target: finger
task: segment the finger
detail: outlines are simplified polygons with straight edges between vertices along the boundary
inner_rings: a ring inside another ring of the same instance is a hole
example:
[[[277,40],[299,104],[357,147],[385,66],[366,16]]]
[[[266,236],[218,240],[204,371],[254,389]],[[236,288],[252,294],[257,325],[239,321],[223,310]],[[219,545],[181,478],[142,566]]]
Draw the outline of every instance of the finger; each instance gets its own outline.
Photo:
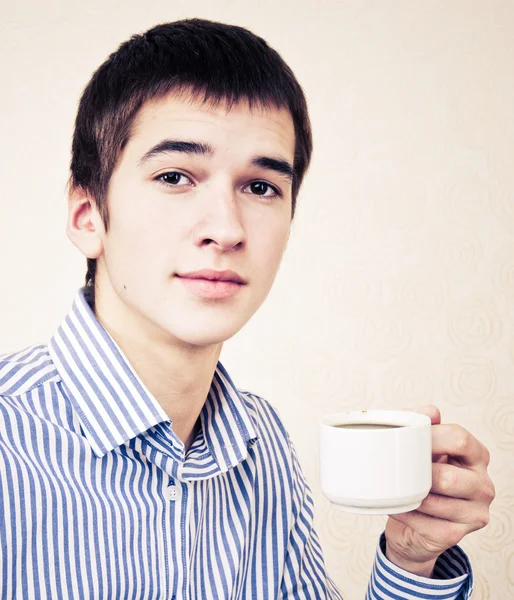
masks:
[[[471,433],[459,425],[453,424],[446,424],[432,426],[432,452],[436,455],[449,455],[456,458],[461,463],[469,468],[473,468],[487,466],[489,459],[489,452]]]
[[[435,463],[445,463],[445,465],[448,461],[448,456],[446,455],[441,455],[433,454],[432,457],[432,462]]]
[[[481,500],[486,501],[486,491],[483,487],[484,479],[478,472],[449,464],[439,463],[432,463],[432,482],[431,493],[437,494],[443,496],[467,500]]]
[[[470,531],[474,531],[484,527],[489,523],[489,510],[486,504],[442,496],[430,493],[423,501],[417,511],[423,514],[456,523],[468,525]]]
[[[412,512],[389,515],[390,518],[403,524],[409,527],[421,536],[427,545],[427,549],[432,550],[439,548],[448,548],[458,544],[463,537],[469,532],[467,525],[453,522],[449,520],[441,519],[426,515],[417,511]]]
[[[441,415],[440,411],[437,406],[433,405],[426,405],[416,410],[418,412],[424,414],[430,418],[432,425],[441,424]]]

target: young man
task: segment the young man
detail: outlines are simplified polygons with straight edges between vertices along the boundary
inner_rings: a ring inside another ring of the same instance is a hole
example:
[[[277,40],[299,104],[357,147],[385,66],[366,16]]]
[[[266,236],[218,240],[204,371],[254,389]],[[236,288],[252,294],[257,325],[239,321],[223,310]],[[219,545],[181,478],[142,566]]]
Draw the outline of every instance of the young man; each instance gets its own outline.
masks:
[[[81,99],[73,142],[67,235],[89,260],[85,286],[51,341],[2,358],[0,365],[0,414],[1,598],[58,599],[210,599],[341,598],[325,571],[322,553],[313,525],[313,502],[290,440],[275,410],[263,399],[237,389],[218,360],[223,342],[240,330],[268,295],[287,243],[298,190],[311,157],[311,134],[304,94],[289,68],[263,40],[243,29],[197,19],[161,25],[124,43],[95,73]],[[487,475],[488,451],[461,427],[440,424],[437,410],[432,410],[434,451],[448,459],[434,463],[434,488],[418,511],[391,518],[380,541],[367,598],[467,598],[471,587],[470,564],[456,545],[465,534],[485,525],[495,489]]]

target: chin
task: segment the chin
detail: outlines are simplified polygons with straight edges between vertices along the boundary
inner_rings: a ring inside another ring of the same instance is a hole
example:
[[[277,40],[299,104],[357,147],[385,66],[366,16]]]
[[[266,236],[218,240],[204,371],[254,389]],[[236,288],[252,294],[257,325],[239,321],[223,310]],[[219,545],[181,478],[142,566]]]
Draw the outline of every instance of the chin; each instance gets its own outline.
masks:
[[[239,328],[226,326],[222,328],[210,326],[212,327],[194,328],[174,328],[168,332],[175,338],[186,344],[200,347],[218,345],[223,343],[232,337],[238,332]]]
[[[224,335],[216,334],[206,335],[205,332],[196,334],[182,335],[179,338],[182,342],[188,345],[199,347],[204,347],[213,346],[217,345],[222,344],[233,336],[236,332],[229,334]]]

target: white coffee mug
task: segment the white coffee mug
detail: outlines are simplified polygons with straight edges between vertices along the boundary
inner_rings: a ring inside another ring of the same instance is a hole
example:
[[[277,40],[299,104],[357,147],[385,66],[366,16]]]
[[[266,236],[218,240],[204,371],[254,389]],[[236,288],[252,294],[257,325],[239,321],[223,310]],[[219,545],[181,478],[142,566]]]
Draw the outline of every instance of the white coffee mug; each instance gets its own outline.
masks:
[[[324,417],[320,423],[319,440],[320,478],[322,492],[336,507],[348,512],[372,514],[393,514],[415,510],[429,493],[432,483],[432,445],[431,422],[428,416],[413,412],[386,410],[365,410],[338,413]]]

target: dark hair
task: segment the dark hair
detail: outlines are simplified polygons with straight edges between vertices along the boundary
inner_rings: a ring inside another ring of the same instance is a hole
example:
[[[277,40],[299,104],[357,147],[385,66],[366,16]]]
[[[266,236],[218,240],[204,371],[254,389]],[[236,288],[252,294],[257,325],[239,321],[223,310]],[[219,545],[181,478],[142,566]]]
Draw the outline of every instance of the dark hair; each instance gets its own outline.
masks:
[[[71,188],[80,188],[94,199],[107,229],[109,221],[106,199],[108,184],[121,152],[129,139],[133,122],[138,112],[148,100],[163,96],[173,91],[188,92],[195,98],[214,103],[226,102],[229,107],[239,100],[246,100],[251,107],[255,105],[288,109],[292,117],[295,131],[295,144],[292,219],[295,211],[297,193],[309,163],[312,150],[312,137],[305,96],[293,73],[277,52],[262,39],[244,28],[200,19],[189,19],[159,25],[126,41],[96,70],[81,97],[73,135],[70,184]],[[97,260],[89,259],[85,285],[94,287]]]

